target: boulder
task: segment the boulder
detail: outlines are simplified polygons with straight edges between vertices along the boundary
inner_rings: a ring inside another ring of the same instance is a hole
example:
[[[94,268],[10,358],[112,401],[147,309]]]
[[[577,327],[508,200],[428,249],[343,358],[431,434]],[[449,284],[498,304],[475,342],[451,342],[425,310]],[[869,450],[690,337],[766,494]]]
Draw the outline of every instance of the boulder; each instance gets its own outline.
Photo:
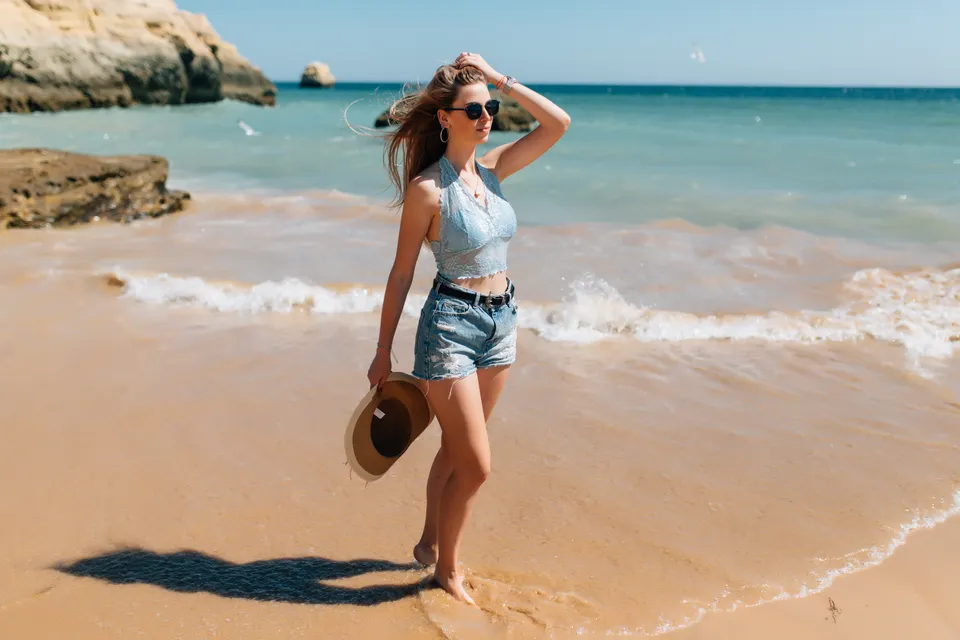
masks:
[[[492,97],[501,100],[500,109],[498,113],[494,118],[492,129],[496,131],[504,131],[523,132],[531,130],[536,122],[535,118],[522,106],[517,101],[498,91],[491,92]]]
[[[0,4],[0,111],[25,112],[133,105],[137,103],[173,105],[235,99],[259,105],[273,105],[276,101],[276,87],[230,44],[222,40],[204,16],[178,10],[173,0],[3,0]]]
[[[515,100],[495,90],[490,92],[492,97],[501,101],[499,113],[494,117],[492,131],[504,131],[523,132],[531,130],[536,122],[535,118]],[[374,122],[374,128],[382,128],[398,124],[397,122],[389,118],[389,109],[381,113]]]
[[[302,88],[325,88],[333,86],[336,82],[335,78],[327,64],[320,62],[312,62],[305,67],[302,74],[299,86]]]
[[[389,109],[387,109],[378,116],[374,124],[375,128],[382,128],[399,124],[399,122],[391,118],[390,119]]]
[[[37,228],[69,226],[101,219],[124,222],[150,217],[156,217],[183,210],[191,196],[187,192],[167,190],[168,162],[162,157],[145,155],[123,156],[96,156],[46,149],[0,150],[0,230],[10,228]]]

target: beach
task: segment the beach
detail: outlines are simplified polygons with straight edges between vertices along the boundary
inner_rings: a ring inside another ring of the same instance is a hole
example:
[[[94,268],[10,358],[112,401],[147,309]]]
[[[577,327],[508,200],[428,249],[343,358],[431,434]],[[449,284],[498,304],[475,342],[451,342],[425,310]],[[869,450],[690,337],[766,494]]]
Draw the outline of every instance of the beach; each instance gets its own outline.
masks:
[[[951,521],[931,530],[917,533],[908,544],[879,566],[861,574],[842,578],[832,587],[814,597],[777,603],[724,616],[708,617],[700,625],[674,636],[681,639],[772,638],[907,638],[942,639],[955,638],[960,632],[960,622],[953,606],[958,593],[956,578],[957,558],[954,552],[960,533],[957,522]]]
[[[1,481],[9,488],[0,505],[0,599],[0,637],[145,638],[545,638],[661,636],[675,638],[948,638],[960,634],[960,620],[948,606],[957,590],[960,435],[960,216],[952,142],[938,125],[957,110],[943,103],[805,102],[691,98],[659,107],[651,98],[568,94],[575,125],[604,138],[573,137],[504,189],[522,220],[509,257],[520,310],[518,360],[489,426],[494,471],[482,490],[461,551],[476,611],[454,604],[411,561],[423,518],[425,478],[440,438],[434,422],[384,478],[369,484],[351,474],[342,445],[345,424],[364,392],[400,216],[384,205],[377,142],[345,131],[341,108],[368,87],[307,98],[281,86],[276,112],[235,104],[0,117],[0,143],[11,148],[51,144],[91,153],[150,152],[171,158],[170,186],[192,192],[189,210],[155,219],[0,233],[0,353],[3,357]],[[416,319],[433,276],[433,257],[424,249],[397,334],[395,370],[411,370]],[[631,128],[615,147],[617,108],[644,114],[643,125],[661,137],[641,148]],[[716,136],[705,141],[686,127],[708,113]],[[910,108],[920,126],[905,141],[895,123]],[[777,167],[768,152],[779,148],[796,152]],[[863,128],[851,135],[846,119],[859,108]],[[778,131],[759,131],[753,114]]]

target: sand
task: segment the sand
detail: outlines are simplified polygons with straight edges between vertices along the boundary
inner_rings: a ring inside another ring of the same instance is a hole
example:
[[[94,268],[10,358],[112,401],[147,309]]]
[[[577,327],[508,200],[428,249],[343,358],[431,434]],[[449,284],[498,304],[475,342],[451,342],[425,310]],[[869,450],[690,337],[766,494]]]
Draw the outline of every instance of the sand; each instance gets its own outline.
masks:
[[[839,577],[833,585],[822,592],[805,598],[772,603],[731,613],[708,615],[697,626],[666,636],[680,640],[754,640],[777,638],[781,640],[846,639],[900,640],[904,639],[951,640],[960,637],[960,611],[956,607],[960,594],[960,521],[952,520],[930,530],[919,531],[908,537],[908,542],[882,564],[855,574]]]
[[[489,425],[494,465],[465,538],[462,557],[479,610],[467,610],[424,582],[430,572],[411,564],[411,551],[422,526],[423,484],[440,436],[434,423],[384,479],[369,485],[349,474],[343,450],[343,427],[363,393],[377,329],[376,313],[251,309],[181,304],[118,286],[117,268],[146,275],[146,284],[171,292],[167,272],[196,278],[180,286],[223,303],[219,280],[246,283],[246,301],[259,300],[252,283],[359,262],[328,277],[340,287],[358,273],[382,273],[391,228],[377,218],[362,238],[369,255],[307,226],[266,218],[246,232],[242,225],[197,213],[153,224],[0,237],[0,439],[0,617],[0,638],[237,638],[598,638],[662,633],[679,638],[957,638],[958,620],[946,605],[955,600],[958,522],[922,531],[922,523],[956,508],[960,369],[953,360],[923,360],[932,377],[918,374],[899,345],[869,340],[814,344],[724,340],[643,341],[613,337],[588,345],[549,340],[525,327],[508,387]],[[821,593],[746,607],[815,588],[825,575],[876,558],[912,522],[918,529],[880,566],[842,577]],[[522,311],[549,297],[521,267],[515,273]],[[415,316],[407,315],[397,333],[398,368],[409,367]],[[842,289],[825,277],[820,297]]]

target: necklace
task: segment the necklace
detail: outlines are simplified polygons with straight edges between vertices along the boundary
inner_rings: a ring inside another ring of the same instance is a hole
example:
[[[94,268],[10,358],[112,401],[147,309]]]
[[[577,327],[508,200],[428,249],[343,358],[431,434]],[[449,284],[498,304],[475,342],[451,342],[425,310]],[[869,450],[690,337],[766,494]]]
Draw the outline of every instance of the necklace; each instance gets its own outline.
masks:
[[[479,200],[484,184],[482,177],[478,171],[475,173],[477,180],[476,186],[472,190],[474,197]],[[456,176],[459,182],[466,188],[467,184],[463,178],[452,166],[446,158],[446,156],[442,156],[442,160],[447,162],[453,172]]]
[[[479,199],[483,183],[481,176],[477,173],[477,184],[474,190],[474,198]]]

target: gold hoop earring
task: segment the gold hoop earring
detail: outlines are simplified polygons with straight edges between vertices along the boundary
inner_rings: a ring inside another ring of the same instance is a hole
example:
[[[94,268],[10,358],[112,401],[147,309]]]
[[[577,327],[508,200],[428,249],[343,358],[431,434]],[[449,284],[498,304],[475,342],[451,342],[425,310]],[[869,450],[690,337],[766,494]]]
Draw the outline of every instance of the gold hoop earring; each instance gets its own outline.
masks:
[[[441,127],[440,138],[441,142],[444,143],[448,142],[449,138],[449,134],[447,128],[445,127]],[[444,138],[444,133],[448,133],[447,134],[446,138]]]

